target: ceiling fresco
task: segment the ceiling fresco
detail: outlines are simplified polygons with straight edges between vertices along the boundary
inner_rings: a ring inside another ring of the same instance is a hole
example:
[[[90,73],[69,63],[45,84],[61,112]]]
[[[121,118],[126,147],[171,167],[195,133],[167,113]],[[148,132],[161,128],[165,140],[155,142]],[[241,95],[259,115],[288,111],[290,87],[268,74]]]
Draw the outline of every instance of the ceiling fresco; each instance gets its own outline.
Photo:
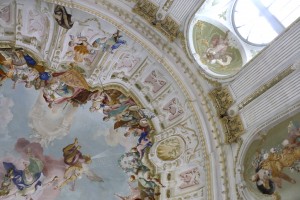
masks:
[[[5,199],[23,199],[23,197],[37,199],[53,198],[61,199],[70,198],[69,189],[76,191],[73,197],[80,198],[81,192],[87,194],[93,193],[94,197],[90,198],[113,196],[117,194],[122,198],[129,194],[129,186],[133,188],[135,196],[152,199],[155,195],[159,195],[157,188],[164,187],[142,160],[147,159],[148,150],[152,145],[151,138],[154,132],[148,121],[156,116],[148,110],[140,107],[129,97],[125,96],[122,92],[113,89],[101,91],[96,90],[92,91],[87,90],[85,79],[75,70],[57,73],[38,72],[38,66],[29,64],[25,59],[30,60],[32,64],[34,60],[23,50],[6,50],[1,52],[2,59],[1,66],[2,75],[1,98],[1,106],[3,121],[1,128],[3,153],[1,170],[2,178],[0,194]],[[80,183],[81,177],[87,177],[98,186],[83,187],[84,183]],[[98,191],[97,187],[109,192]],[[80,192],[76,190],[76,184],[80,188]],[[64,140],[56,141],[64,136]]]
[[[162,64],[157,61],[137,42],[129,37],[118,28],[100,18],[76,9],[37,0],[13,1],[0,1],[0,39],[0,108],[1,112],[0,119],[1,146],[0,161],[0,199],[88,199],[127,199],[144,200],[173,198],[198,199],[205,199],[211,195],[209,162],[205,150],[200,123],[191,115],[195,110],[191,109],[189,97],[183,94],[180,79],[177,83]]]
[[[235,74],[240,70],[243,65],[243,60],[239,49],[237,43],[236,45],[236,40],[232,34],[229,30],[224,31],[212,24],[204,21],[199,20],[195,24],[193,28],[193,42],[195,50],[197,62],[202,66],[207,68],[212,74],[225,76]]]
[[[299,162],[300,150],[299,146],[300,126],[300,116],[299,114],[278,124],[266,132],[260,134],[259,139],[254,141],[249,148],[245,158],[244,167],[245,168],[244,177],[247,183],[247,187],[254,196],[255,198],[268,199],[280,199],[293,200],[299,197],[298,183],[300,179],[299,173],[300,169]]]
[[[119,31],[111,26],[103,30],[98,19],[78,16],[75,9],[71,15],[64,6],[50,5],[54,10],[53,17],[58,26],[62,27],[63,36],[57,45],[59,50],[54,53],[53,60],[50,67],[22,48],[2,48],[0,53],[1,97],[1,108],[2,114],[1,133],[5,139],[1,140],[3,153],[1,160],[1,186],[0,191],[1,199],[81,199],[89,193],[89,199],[104,199],[108,197],[118,199],[130,198],[141,199],[152,199],[160,195],[159,188],[164,186],[153,172],[152,167],[148,160],[149,148],[153,145],[152,138],[155,131],[151,126],[151,119],[155,117],[154,113],[138,104],[130,97],[115,89],[92,88],[87,81],[89,76],[93,73],[94,67],[104,55],[109,56],[115,52],[120,46],[128,44]],[[30,7],[24,7],[23,14],[24,23],[21,29],[23,40],[19,43],[26,43],[26,37],[36,38],[34,42],[44,55],[47,55],[50,43],[45,41],[51,37],[49,32],[54,20],[48,20],[49,12],[42,12]],[[131,67],[139,60],[124,54],[118,67]],[[7,13],[2,15],[2,21],[9,22],[10,9],[16,5],[12,3],[1,9]],[[42,10],[47,11],[48,5],[38,3],[34,6],[40,6]],[[72,16],[80,17],[81,22]],[[23,20],[20,13],[18,20]]]

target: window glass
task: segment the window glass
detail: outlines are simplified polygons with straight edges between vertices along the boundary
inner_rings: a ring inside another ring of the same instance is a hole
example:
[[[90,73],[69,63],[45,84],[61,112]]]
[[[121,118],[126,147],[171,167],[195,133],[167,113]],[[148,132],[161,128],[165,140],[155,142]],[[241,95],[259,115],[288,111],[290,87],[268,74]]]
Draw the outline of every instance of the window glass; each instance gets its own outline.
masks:
[[[244,41],[253,45],[265,45],[272,41],[275,37],[285,30],[287,26],[288,26],[298,18],[300,14],[300,0],[237,0],[235,3],[233,13],[233,21],[234,27],[237,33]]]

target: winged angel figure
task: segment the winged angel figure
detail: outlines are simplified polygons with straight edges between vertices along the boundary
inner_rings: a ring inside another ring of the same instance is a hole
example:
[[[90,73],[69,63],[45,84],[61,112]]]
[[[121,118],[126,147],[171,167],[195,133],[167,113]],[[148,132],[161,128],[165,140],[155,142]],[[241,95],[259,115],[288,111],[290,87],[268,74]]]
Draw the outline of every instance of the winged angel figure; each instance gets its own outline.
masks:
[[[75,182],[76,180],[81,178],[83,174],[84,175],[92,181],[99,182],[103,182],[103,179],[89,169],[89,165],[92,161],[92,160],[91,156],[87,155],[83,155],[80,150],[81,146],[79,145],[78,144],[78,140],[76,137],[74,143],[68,145],[64,148],[63,149],[64,163],[68,166],[65,171],[64,175],[64,179],[61,183],[56,186],[56,189],[60,189],[66,185],[70,183],[74,183],[72,185],[72,190],[74,190]]]

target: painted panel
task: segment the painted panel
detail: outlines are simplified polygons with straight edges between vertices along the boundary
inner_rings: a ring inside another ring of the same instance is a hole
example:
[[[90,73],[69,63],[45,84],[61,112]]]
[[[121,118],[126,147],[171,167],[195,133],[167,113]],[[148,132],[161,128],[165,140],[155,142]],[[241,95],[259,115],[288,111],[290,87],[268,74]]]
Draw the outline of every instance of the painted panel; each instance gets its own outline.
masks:
[[[300,177],[300,164],[300,114],[299,114],[286,120],[278,124],[269,130],[251,145],[245,158],[244,168],[245,168],[244,176],[249,190],[257,199],[284,199],[291,200],[298,199],[300,194],[298,187],[299,187]]]
[[[235,74],[243,66],[243,62],[241,54],[239,50],[233,42],[234,40],[229,30],[225,31],[210,23],[203,21],[198,20],[193,29],[193,41],[196,53],[200,60],[200,65],[206,66],[211,71],[216,74],[221,75],[228,75]]]
[[[92,199],[137,198],[141,199],[152,198],[159,195],[159,188],[163,186],[158,176],[154,173],[148,157],[149,150],[152,146],[152,139],[155,132],[151,125],[151,119],[156,116],[149,110],[144,108],[136,103],[133,98],[117,89],[91,88],[83,75],[78,69],[74,68],[56,72],[51,71],[36,60],[30,53],[23,49],[0,49],[1,90],[0,101],[1,118],[0,129],[1,138],[0,143],[0,199],[41,199],[87,199]]]

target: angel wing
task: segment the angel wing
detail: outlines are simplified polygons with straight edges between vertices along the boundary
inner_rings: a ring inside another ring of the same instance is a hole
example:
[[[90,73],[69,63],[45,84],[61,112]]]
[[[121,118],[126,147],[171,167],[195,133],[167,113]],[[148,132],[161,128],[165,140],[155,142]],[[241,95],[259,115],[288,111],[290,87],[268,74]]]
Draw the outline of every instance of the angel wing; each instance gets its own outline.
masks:
[[[121,121],[123,120],[119,121],[116,121],[114,124],[114,129],[117,129],[123,126],[129,122],[125,121]]]
[[[67,71],[66,72],[59,76],[59,79],[64,82],[68,85],[72,87],[85,88],[83,89],[89,90],[89,86],[82,74],[80,74],[77,70],[73,69]]]
[[[84,169],[84,173],[87,177],[89,179],[92,181],[97,182],[103,182],[103,179],[95,173],[92,171],[91,171],[88,167]]]

